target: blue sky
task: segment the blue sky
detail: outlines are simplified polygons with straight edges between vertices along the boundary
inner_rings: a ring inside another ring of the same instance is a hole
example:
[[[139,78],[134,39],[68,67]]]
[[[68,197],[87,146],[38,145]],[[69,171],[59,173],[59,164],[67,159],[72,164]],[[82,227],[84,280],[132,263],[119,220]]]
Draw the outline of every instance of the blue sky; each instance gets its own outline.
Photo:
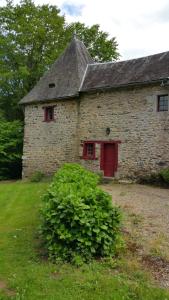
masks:
[[[48,3],[56,5],[61,9],[61,13],[64,14],[68,23],[78,21],[82,22],[89,26],[96,24],[100,24],[101,29],[109,33],[109,37],[116,37],[119,47],[119,51],[121,54],[121,59],[128,59],[152,54],[162,52],[169,50],[169,40],[168,36],[169,28],[169,0],[113,0],[38,0],[33,0],[37,4]],[[0,0],[0,4],[5,4],[5,0]],[[15,3],[20,1],[18,0],[14,0]]]
[[[69,3],[65,1],[62,5],[61,8],[62,12],[66,15],[68,15],[73,17],[77,17],[82,15],[82,10],[84,6],[85,5],[81,5],[70,3]]]

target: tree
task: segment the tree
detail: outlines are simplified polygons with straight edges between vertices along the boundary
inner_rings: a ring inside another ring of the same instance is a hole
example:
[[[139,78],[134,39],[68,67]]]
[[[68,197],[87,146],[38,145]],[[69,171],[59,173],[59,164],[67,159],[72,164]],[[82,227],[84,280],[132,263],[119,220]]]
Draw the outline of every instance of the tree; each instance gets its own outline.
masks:
[[[30,90],[46,69],[62,51],[65,45],[66,36],[64,27],[65,23],[64,17],[59,15],[59,10],[54,6],[45,5],[37,6],[30,0],[24,0],[18,5],[14,6],[12,2],[8,1],[6,6],[0,8],[0,22],[2,25],[0,31],[0,63],[1,77],[0,84],[1,88],[0,95],[0,107],[4,110],[5,116],[8,120],[15,119],[20,117],[20,109],[18,109],[18,101]]]
[[[115,37],[108,39],[108,33],[104,32],[100,30],[100,25],[96,24],[90,27],[86,27],[85,24],[78,22],[69,25],[67,29],[71,32],[75,31],[77,35],[84,43],[92,57],[96,62],[105,62],[115,60],[119,58],[119,53],[117,49],[118,45]]]
[[[0,8],[0,92],[0,108],[4,113],[6,120],[22,119],[22,112],[18,105],[18,101],[32,88],[42,75],[63,51],[70,40],[75,29],[78,37],[84,42],[93,58],[97,61],[106,61],[119,58],[119,54],[117,50],[117,43],[115,38],[108,40],[108,34],[100,30],[99,25],[95,25],[88,27],[80,23],[66,24],[64,16],[61,16],[58,7],[51,5],[36,6],[32,0],[22,0],[19,5],[14,5],[13,2],[8,0],[6,6]]]

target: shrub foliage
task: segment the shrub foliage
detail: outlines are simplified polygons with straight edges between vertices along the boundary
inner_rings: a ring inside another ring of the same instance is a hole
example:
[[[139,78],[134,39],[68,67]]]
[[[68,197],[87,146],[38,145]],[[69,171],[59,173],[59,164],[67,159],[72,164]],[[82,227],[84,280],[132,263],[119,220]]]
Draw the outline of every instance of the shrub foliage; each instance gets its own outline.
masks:
[[[22,153],[22,146],[23,130],[22,123],[19,121],[8,122],[4,120],[1,120],[0,123],[0,180],[3,179],[14,179],[20,177],[21,177],[22,163],[21,159]]]
[[[169,186],[169,168],[165,168],[167,169],[164,169],[160,171],[160,175],[164,182]]]
[[[97,184],[99,180],[98,176],[88,171],[78,164],[66,164],[55,174],[53,182],[44,197],[44,206],[42,210],[43,222],[41,229],[42,234],[49,253],[49,257],[55,260],[59,259],[74,262],[78,259],[82,261],[87,261],[94,257],[101,257],[113,255],[116,251],[119,238],[121,216],[119,208],[113,206],[110,195],[98,188]]]
[[[160,186],[168,188],[169,186],[169,168],[164,168],[166,169],[163,169],[159,172],[150,174],[146,176],[144,176],[138,179],[138,183],[145,184],[149,184],[157,186]]]

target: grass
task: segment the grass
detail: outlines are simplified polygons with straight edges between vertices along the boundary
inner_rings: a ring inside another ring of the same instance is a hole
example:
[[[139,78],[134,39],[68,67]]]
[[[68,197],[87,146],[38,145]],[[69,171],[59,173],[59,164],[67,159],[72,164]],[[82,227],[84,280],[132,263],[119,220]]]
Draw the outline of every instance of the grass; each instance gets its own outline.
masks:
[[[155,237],[157,238],[151,239],[151,240],[149,244],[149,254],[154,257],[160,257],[165,260],[168,261],[169,261],[169,242],[165,235],[164,234],[160,234]]]
[[[0,184],[0,300],[12,299],[19,300],[88,300],[137,300],[169,300],[169,292],[159,288],[155,288],[151,282],[149,275],[142,270],[140,265],[136,258],[128,254],[123,254],[121,258],[99,261],[95,261],[88,265],[84,265],[78,268],[67,264],[53,264],[41,258],[38,248],[38,238],[37,229],[39,222],[39,208],[41,204],[41,198],[49,183],[26,183],[19,181],[17,182]]]

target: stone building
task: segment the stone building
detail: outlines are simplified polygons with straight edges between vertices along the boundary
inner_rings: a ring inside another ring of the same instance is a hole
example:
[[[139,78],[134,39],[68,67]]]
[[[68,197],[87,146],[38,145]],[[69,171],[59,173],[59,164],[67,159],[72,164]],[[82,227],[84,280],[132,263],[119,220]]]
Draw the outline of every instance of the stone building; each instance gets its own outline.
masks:
[[[111,177],[115,176],[120,178],[135,177],[169,167],[169,64],[169,52],[162,53],[131,60],[106,63],[94,63],[83,43],[74,37],[62,56],[55,62],[47,73],[41,78],[37,84],[20,102],[24,106],[25,116],[24,148],[23,153],[23,176],[28,177],[37,170],[47,174],[53,174],[64,162],[77,162],[94,171],[102,171],[104,176]]]

